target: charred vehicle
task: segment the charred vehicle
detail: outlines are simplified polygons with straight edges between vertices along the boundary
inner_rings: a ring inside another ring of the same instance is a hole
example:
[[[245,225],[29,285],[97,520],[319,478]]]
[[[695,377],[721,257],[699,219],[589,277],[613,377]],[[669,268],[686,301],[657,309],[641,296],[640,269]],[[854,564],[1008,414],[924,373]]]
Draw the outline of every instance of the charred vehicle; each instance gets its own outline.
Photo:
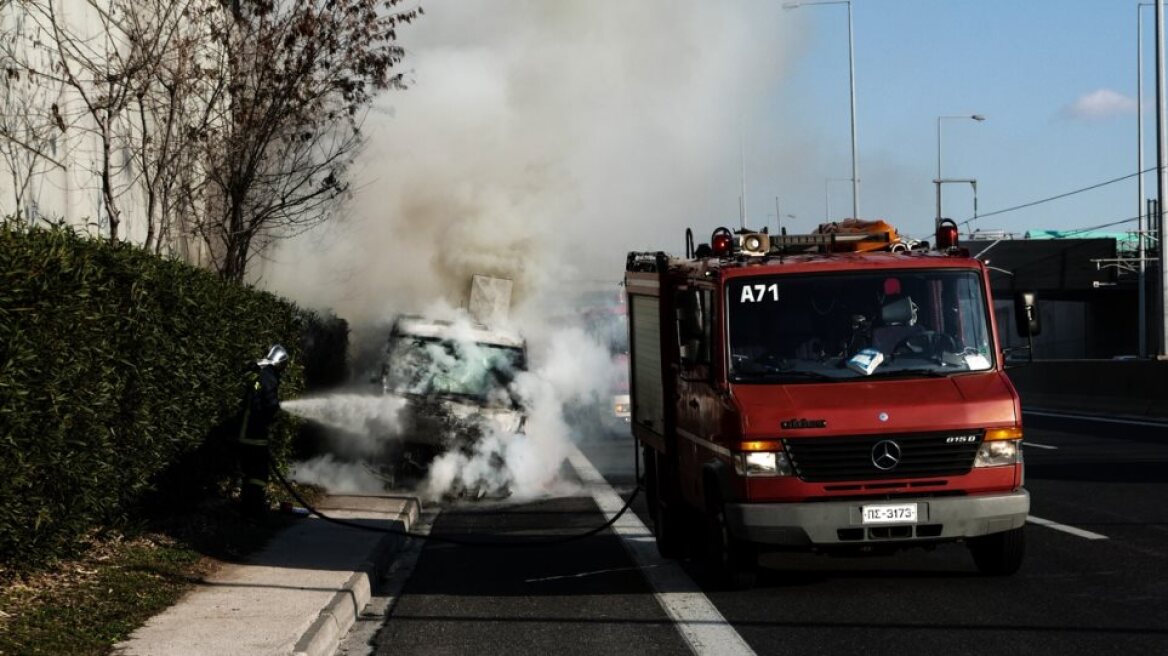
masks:
[[[397,434],[387,441],[386,469],[395,484],[409,483],[425,476],[428,466],[438,456],[455,448],[470,452],[483,436],[492,433],[514,434],[524,431],[525,415],[510,386],[516,375],[526,369],[526,343],[520,336],[470,323],[433,320],[415,316],[405,316],[396,320],[386,345],[380,379],[382,393],[400,397],[406,402],[400,414]]]

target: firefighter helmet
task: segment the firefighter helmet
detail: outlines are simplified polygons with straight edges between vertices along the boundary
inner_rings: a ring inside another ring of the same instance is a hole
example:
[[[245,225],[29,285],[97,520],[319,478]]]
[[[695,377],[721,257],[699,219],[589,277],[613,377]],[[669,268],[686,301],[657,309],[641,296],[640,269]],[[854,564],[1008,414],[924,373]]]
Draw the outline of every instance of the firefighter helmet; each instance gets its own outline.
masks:
[[[281,371],[287,364],[289,357],[288,353],[284,347],[278,344],[274,344],[270,349],[266,357],[257,363],[260,367],[269,366]]]

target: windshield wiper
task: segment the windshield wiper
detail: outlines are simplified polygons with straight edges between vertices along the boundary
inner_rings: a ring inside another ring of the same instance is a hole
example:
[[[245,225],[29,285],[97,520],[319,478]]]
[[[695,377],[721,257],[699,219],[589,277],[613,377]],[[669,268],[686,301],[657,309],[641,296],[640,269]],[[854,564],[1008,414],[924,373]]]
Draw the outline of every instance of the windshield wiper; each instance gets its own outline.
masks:
[[[794,370],[754,371],[732,373],[732,377],[737,380],[746,379],[760,379],[805,378],[819,380],[824,380],[837,381],[842,379],[815,371]]]
[[[958,371],[950,371],[948,372],[931,368],[906,368],[900,369],[879,370],[867,377],[872,378],[881,377],[910,376],[941,377],[948,377]]]

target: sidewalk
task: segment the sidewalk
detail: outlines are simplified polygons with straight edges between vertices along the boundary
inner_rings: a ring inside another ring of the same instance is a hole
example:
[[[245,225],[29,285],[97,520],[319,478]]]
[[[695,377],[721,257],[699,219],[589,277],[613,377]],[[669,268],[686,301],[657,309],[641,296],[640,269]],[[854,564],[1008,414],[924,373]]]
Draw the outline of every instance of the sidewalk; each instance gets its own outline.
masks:
[[[310,517],[278,534],[264,550],[251,556],[245,564],[228,564],[207,578],[175,605],[155,617],[114,648],[116,653],[128,656],[197,655],[331,655],[370,598],[370,583],[388,565],[403,537],[344,527]],[[317,507],[325,514],[374,526],[408,530],[417,520],[421,507],[416,497],[339,495],[326,497]]]

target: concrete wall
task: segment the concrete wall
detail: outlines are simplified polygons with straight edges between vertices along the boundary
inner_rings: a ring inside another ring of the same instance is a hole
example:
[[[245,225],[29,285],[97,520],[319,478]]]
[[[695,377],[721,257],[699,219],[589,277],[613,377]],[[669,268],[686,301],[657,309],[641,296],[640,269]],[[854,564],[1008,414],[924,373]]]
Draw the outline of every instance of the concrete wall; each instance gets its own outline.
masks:
[[[1099,413],[1168,419],[1168,362],[1145,360],[1054,360],[1037,362],[1008,370],[1008,374],[1019,392],[1024,409],[1048,409],[1072,412]]]

